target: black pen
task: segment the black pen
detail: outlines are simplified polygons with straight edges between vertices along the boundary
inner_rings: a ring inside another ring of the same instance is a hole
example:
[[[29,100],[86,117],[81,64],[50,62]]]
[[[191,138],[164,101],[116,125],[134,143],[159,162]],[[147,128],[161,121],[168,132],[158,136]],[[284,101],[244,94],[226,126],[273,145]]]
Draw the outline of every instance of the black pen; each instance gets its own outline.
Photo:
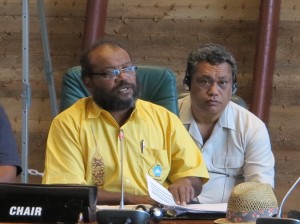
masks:
[[[142,154],[144,151],[144,146],[145,148],[144,140],[141,140],[140,144],[141,152]]]

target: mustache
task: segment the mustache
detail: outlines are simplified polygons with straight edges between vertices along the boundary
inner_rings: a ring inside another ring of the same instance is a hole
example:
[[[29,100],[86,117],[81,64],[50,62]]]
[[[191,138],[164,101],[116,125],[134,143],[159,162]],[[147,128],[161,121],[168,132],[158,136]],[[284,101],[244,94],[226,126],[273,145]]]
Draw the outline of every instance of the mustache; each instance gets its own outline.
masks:
[[[131,83],[129,83],[126,81],[121,81],[121,82],[111,90],[116,91],[119,89],[124,88],[129,88],[136,89],[136,85]]]

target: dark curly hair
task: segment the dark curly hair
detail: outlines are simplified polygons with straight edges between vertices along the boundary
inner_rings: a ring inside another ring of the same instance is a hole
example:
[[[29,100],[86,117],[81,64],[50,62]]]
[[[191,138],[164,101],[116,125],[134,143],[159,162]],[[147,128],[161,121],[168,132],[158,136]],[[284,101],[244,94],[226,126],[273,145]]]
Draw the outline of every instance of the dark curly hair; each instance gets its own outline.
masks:
[[[188,86],[190,89],[191,83],[191,81],[192,77],[196,70],[198,64],[202,62],[207,62],[211,64],[212,65],[218,65],[223,63],[227,63],[231,66],[232,70],[232,77],[233,83],[236,83],[237,68],[237,64],[236,61],[231,53],[224,47],[220,45],[216,44],[209,43],[202,46],[201,46],[190,53],[187,59],[187,65],[186,70],[185,77],[183,81],[183,84]]]

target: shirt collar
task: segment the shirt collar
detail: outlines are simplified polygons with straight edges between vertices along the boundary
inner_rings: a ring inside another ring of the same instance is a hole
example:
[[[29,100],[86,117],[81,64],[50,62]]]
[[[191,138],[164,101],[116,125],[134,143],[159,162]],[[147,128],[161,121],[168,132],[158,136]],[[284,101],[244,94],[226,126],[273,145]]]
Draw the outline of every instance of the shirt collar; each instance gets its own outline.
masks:
[[[87,117],[90,118],[95,118],[99,117],[100,114],[104,112],[105,112],[105,110],[97,105],[93,99],[92,96],[90,96],[87,103],[88,112]]]
[[[191,124],[194,119],[191,110],[191,102],[190,95],[187,96],[180,100],[179,107],[180,114],[179,115],[180,119],[184,125],[191,125]],[[232,103],[231,100],[225,108],[219,119],[218,123],[223,127],[235,130],[234,113],[234,112],[232,108]]]
[[[219,122],[221,126],[229,129],[236,130],[234,118],[234,113],[232,105],[233,102],[230,101],[224,110],[220,117],[218,122]]]
[[[87,117],[90,118],[96,118],[100,116],[100,114],[111,116],[111,115],[109,112],[102,108],[98,106],[92,98],[90,95],[87,105],[88,111]],[[143,110],[141,108],[141,100],[137,99],[135,106],[135,108],[131,114],[130,117],[131,119],[133,116],[137,116],[140,118],[144,120],[147,120],[147,117]]]
[[[136,116],[139,118],[137,119],[141,119],[146,121],[148,117],[146,113],[146,112],[145,108],[144,110],[142,109],[143,105],[142,107],[143,103],[142,105],[143,100],[137,99],[135,106],[135,109],[131,115],[131,117]]]

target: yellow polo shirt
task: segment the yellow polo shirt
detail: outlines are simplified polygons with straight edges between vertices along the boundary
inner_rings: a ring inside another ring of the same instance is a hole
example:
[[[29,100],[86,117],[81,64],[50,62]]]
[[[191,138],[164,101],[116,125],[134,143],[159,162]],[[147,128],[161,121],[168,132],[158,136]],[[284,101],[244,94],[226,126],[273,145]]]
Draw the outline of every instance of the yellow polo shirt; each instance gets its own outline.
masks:
[[[42,182],[47,184],[58,183],[65,183],[95,185],[102,189],[118,193],[121,189],[121,153],[123,149],[124,185],[125,192],[136,194],[147,194],[146,173],[166,187],[179,178],[187,176],[193,176],[202,177],[203,182],[208,181],[208,173],[200,151],[186,130],[177,116],[160,106],[141,100],[137,100],[135,109],[125,124],[121,128],[109,113],[96,105],[90,96],[80,100],[72,106],[55,117],[51,125],[47,141],[45,170]],[[122,140],[118,137],[122,129],[123,136]]]

